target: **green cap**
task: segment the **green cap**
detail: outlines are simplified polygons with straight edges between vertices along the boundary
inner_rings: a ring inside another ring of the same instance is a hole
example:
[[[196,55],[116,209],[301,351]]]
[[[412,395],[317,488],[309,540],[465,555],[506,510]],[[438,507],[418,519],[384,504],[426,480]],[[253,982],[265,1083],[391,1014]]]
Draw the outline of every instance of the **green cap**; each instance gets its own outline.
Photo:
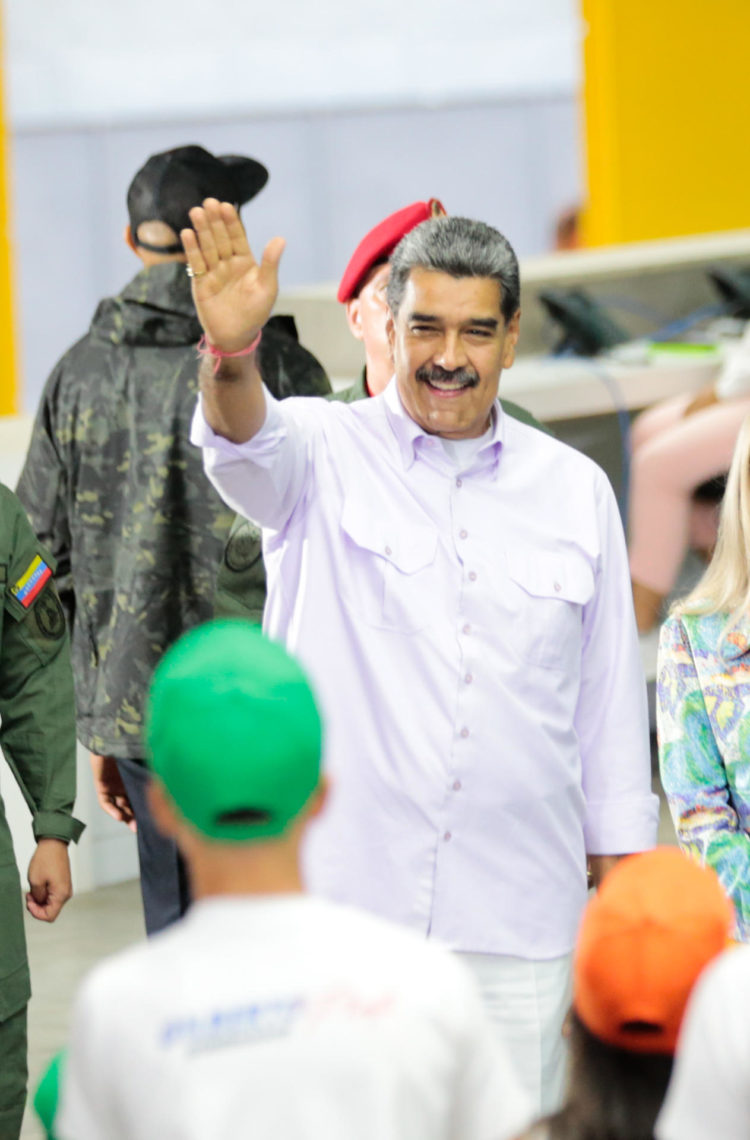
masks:
[[[205,836],[222,842],[237,843],[279,836],[301,811],[319,785],[322,737],[320,716],[307,677],[282,646],[267,639],[254,625],[240,619],[209,622],[185,634],[165,655],[156,670],[151,686],[146,717],[146,740],[150,766],[185,820]]]
[[[33,1102],[34,1108],[44,1128],[48,1140],[55,1140],[55,1120],[57,1112],[60,1086],[65,1058],[65,1050],[60,1050],[52,1059],[38,1084]]]

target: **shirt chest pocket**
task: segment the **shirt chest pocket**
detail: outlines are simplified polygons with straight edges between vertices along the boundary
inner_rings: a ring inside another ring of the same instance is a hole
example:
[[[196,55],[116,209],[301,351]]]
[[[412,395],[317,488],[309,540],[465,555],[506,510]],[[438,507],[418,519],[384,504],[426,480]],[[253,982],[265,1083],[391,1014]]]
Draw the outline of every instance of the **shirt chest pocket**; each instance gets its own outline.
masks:
[[[342,599],[356,617],[374,628],[403,633],[413,633],[431,624],[435,617],[434,580],[438,538],[437,530],[426,524],[409,525],[407,520],[391,520],[386,515],[376,516],[373,505],[348,497],[343,508],[340,523],[344,534],[345,566],[341,567]]]
[[[526,663],[548,669],[578,670],[582,649],[583,608],[592,598],[595,584],[592,568],[583,558],[568,554],[526,553],[511,552],[507,556],[510,602],[513,612],[514,649]]]

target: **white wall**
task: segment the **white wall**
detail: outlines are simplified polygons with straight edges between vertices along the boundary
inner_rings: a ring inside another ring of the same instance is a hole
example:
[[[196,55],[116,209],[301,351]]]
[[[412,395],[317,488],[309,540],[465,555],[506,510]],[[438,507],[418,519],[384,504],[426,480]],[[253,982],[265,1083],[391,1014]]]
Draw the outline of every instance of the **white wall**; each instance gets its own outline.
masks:
[[[481,217],[505,231],[522,256],[548,249],[556,213],[581,197],[576,93],[580,69],[577,0],[468,0],[460,6],[446,0],[379,0],[378,5],[358,5],[349,0],[279,0],[272,4],[238,4],[233,0],[111,0],[4,0],[6,80],[12,127],[12,219],[18,282],[17,309],[26,410],[34,410],[45,377],[62,351],[85,331],[98,299],[122,287],[138,266],[122,243],[127,184],[149,153],[196,141],[215,151],[249,153],[267,163],[271,183],[244,214],[256,245],[281,232],[289,240],[282,273],[283,288],[338,278],[361,235],[386,214],[418,198],[442,197],[449,211]]]
[[[577,0],[462,0],[378,0],[377,4],[358,4],[352,0],[281,0],[240,4],[232,0],[128,0],[127,4],[94,0],[4,0],[11,114],[16,127],[171,120],[289,110],[393,105],[569,93],[578,81],[578,35]]]
[[[557,212],[580,197],[577,107],[572,95],[450,107],[266,116],[236,120],[90,128],[16,130],[12,145],[14,235],[18,284],[17,307],[26,410],[34,410],[46,375],[62,352],[85,331],[99,298],[119,289],[139,267],[120,236],[126,223],[125,194],[132,175],[150,153],[183,143],[199,142],[216,152],[244,152],[261,158],[272,172],[268,186],[243,212],[254,244],[261,245],[277,232],[289,240],[282,268],[282,287],[338,279],[360,237],[386,214],[418,198],[441,197],[449,211],[479,217],[503,229],[522,256],[548,249]]]

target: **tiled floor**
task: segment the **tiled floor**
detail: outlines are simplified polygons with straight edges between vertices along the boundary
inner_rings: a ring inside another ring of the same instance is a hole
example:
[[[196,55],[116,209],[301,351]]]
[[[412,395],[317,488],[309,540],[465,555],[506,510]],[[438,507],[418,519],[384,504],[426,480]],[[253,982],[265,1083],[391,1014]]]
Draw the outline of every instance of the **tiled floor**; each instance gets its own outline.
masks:
[[[144,932],[139,889],[136,881],[90,892],[72,900],[54,926],[35,922],[28,917],[26,926],[34,992],[29,1015],[29,1061],[31,1090],[53,1054],[65,1043],[71,999],[81,978],[97,960],[143,937]],[[668,811],[662,801],[659,843],[674,843],[674,835]],[[21,1140],[40,1140],[42,1134],[33,1112],[27,1111]]]

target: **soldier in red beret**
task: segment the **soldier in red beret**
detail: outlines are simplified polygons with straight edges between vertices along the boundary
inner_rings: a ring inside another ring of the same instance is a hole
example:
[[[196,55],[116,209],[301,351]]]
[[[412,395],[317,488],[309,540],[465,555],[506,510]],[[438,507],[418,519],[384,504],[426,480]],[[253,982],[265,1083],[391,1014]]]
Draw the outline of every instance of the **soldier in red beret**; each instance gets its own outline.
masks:
[[[378,394],[384,390],[392,376],[393,366],[390,348],[386,333],[387,305],[385,297],[389,273],[389,259],[398,242],[417,225],[429,218],[447,214],[441,202],[434,198],[424,202],[418,201],[388,216],[365,235],[350,258],[337,291],[337,300],[346,306],[347,321],[352,335],[364,344],[366,365],[359,379],[340,396],[347,402]]]

